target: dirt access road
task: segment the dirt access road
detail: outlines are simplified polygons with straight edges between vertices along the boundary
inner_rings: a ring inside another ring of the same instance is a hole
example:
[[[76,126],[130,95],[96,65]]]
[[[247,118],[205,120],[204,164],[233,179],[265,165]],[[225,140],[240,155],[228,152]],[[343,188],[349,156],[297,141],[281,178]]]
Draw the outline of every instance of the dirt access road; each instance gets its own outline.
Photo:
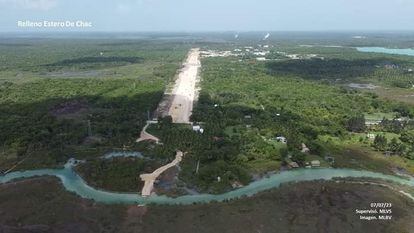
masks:
[[[165,105],[169,106],[167,113],[162,115],[169,115],[172,117],[173,123],[181,123],[190,124],[190,117],[192,113],[194,101],[197,99],[199,90],[198,91],[197,85],[199,78],[199,70],[201,66],[200,59],[200,52],[199,48],[194,48],[189,51],[187,58],[175,82],[172,90],[170,94],[165,93],[168,97],[166,102],[162,101],[160,104],[159,109],[163,109]],[[150,174],[144,174],[140,175],[141,180],[144,181],[144,186],[141,192],[141,196],[150,196],[153,189],[154,183],[158,176],[166,170],[178,164],[182,159],[183,153],[179,151],[176,155],[176,158],[170,163],[159,168]],[[146,130],[150,122],[147,122],[147,124],[143,129],[140,136],[137,140],[137,142],[148,140],[159,142],[159,139],[152,135],[147,133]],[[168,100],[171,102],[168,104]]]
[[[146,130],[150,124],[155,123],[152,121],[147,121],[147,123],[142,130],[140,134],[140,137],[135,141],[137,142],[146,141],[148,140],[156,142],[158,144],[160,140],[160,139],[148,133]]]
[[[140,177],[143,182],[144,180],[144,187],[142,188],[141,195],[144,196],[150,196],[153,189],[154,183],[158,176],[160,175],[166,170],[177,165],[181,162],[183,156],[183,152],[179,151],[176,153],[176,157],[172,162],[165,165],[157,169],[153,172],[149,174],[141,174]]]
[[[172,100],[171,105],[168,111],[168,115],[172,116],[173,123],[190,123],[190,117],[192,113],[194,101],[198,98],[198,93],[197,84],[199,80],[199,70],[201,66],[200,59],[200,52],[199,48],[195,48],[190,50],[187,59],[182,68],[175,83],[171,94]]]
[[[200,57],[200,48],[194,48],[189,51],[187,58],[182,67],[171,91],[167,89],[164,95],[164,99],[159,104],[155,116],[171,116],[173,123],[181,123],[190,124],[190,117],[192,113],[194,101],[197,99],[199,90],[198,91],[197,85],[199,78],[199,70],[201,66]],[[149,140],[159,143],[159,139],[145,131],[149,124],[157,122],[148,121],[146,126],[142,130],[139,138],[135,141],[139,142]]]

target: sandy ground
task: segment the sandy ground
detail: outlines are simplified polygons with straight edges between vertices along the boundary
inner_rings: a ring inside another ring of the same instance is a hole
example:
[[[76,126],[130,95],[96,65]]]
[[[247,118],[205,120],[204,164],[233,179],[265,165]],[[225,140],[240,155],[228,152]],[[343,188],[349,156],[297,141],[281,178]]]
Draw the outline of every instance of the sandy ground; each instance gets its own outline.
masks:
[[[143,196],[150,196],[153,189],[154,183],[158,176],[168,169],[175,166],[181,162],[183,155],[184,154],[180,151],[179,150],[176,154],[176,158],[170,163],[163,166],[157,169],[153,172],[150,174],[141,174],[140,177],[143,182],[144,180],[144,186],[141,192],[142,197]]]
[[[168,115],[172,117],[174,123],[190,123],[190,117],[192,113],[193,107],[193,103],[196,99],[198,95],[198,91],[196,87],[198,80],[198,75],[199,69],[201,65],[200,60],[200,52],[198,48],[194,48],[196,49],[191,49],[180,73],[179,74],[172,91],[171,95],[173,99],[172,100],[171,105],[168,111]]]
[[[164,94],[164,99],[160,102],[155,114],[155,119],[159,116],[164,117],[168,115],[172,117],[173,123],[181,123],[190,124],[190,117],[192,113],[194,101],[198,98],[198,91],[197,84],[199,80],[199,76],[198,73],[201,66],[200,59],[200,52],[199,48],[194,48],[189,51],[187,58],[177,78],[171,91],[167,90]],[[145,131],[148,125],[143,128],[140,134],[140,136],[137,140],[137,142],[148,140],[159,142],[159,139]]]

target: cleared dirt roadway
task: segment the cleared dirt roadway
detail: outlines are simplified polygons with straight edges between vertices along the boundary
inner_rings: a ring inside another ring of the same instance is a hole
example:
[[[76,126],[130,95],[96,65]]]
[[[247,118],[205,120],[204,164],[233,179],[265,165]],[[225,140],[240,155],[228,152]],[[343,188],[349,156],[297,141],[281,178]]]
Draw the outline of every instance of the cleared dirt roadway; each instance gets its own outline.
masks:
[[[200,53],[199,48],[195,48],[190,50],[187,59],[182,68],[179,74],[174,86],[171,94],[173,98],[169,109],[168,114],[172,117],[173,123],[190,123],[190,117],[192,113],[193,107],[194,102],[198,96],[198,91],[196,86],[199,77],[198,73],[201,66],[200,59]]]
[[[144,180],[144,187],[142,188],[141,195],[144,196],[150,196],[153,189],[154,183],[158,176],[164,172],[166,170],[174,166],[175,166],[181,162],[183,155],[184,154],[180,151],[179,150],[176,154],[176,158],[170,163],[163,166],[157,169],[153,172],[149,174],[141,174],[140,177],[143,182]]]
[[[152,135],[147,132],[146,131],[146,130],[151,123],[151,121],[147,121],[147,123],[142,130],[140,134],[140,136],[136,141],[136,142],[147,141],[145,140],[156,141],[154,142],[159,143],[160,139]]]

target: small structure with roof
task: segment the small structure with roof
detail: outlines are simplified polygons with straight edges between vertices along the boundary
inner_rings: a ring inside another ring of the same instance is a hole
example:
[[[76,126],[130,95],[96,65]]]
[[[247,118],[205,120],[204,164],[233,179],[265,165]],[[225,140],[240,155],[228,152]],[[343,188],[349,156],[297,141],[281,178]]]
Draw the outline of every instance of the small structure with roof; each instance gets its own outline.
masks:
[[[281,142],[285,144],[287,143],[287,141],[286,137],[282,136],[278,136],[277,138],[276,136],[276,140],[279,142]]]
[[[310,149],[305,145],[307,144],[302,143],[301,146],[302,147],[301,152],[304,153],[309,153],[310,151]]]
[[[199,125],[193,125],[192,127],[193,131],[198,132],[202,134],[204,131],[204,129]]]
[[[234,181],[232,184],[232,188],[235,189],[235,188],[239,188],[243,187],[243,183],[242,185],[239,181]]]
[[[292,161],[288,163],[289,168],[294,168],[292,169],[296,168],[299,168],[299,166],[297,162]]]

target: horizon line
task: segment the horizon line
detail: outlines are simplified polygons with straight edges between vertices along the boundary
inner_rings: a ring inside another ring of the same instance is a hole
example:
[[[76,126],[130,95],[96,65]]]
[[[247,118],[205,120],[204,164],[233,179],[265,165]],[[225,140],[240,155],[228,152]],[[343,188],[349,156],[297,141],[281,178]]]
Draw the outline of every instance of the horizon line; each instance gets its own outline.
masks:
[[[413,32],[414,34],[414,29],[352,29],[342,29],[304,30],[265,30],[259,29],[261,30],[118,30],[57,30],[29,30],[25,31],[21,30],[17,31],[1,31],[0,29],[0,34],[8,34],[17,33],[21,34],[26,33],[79,33],[266,33],[295,32],[340,32],[353,32],[372,33],[379,32],[384,33],[407,32]]]

